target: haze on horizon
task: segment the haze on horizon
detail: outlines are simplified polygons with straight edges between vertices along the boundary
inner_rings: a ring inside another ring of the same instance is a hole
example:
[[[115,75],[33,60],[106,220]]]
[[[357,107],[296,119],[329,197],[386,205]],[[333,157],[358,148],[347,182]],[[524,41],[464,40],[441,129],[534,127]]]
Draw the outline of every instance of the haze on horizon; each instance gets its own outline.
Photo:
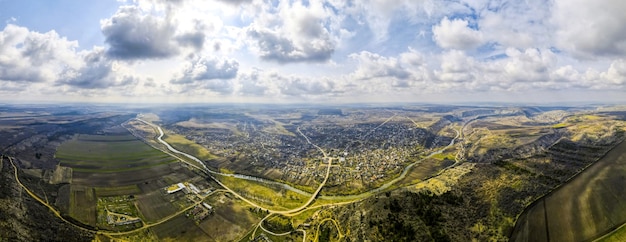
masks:
[[[138,103],[233,102],[291,103],[412,102],[626,102],[626,1],[609,0],[587,1],[582,0],[524,1],[489,0],[409,1],[370,0],[366,1],[314,0],[290,1],[236,0],[204,1],[185,0],[167,1],[150,0],[126,1],[32,1],[0,0],[0,102],[134,102]]]

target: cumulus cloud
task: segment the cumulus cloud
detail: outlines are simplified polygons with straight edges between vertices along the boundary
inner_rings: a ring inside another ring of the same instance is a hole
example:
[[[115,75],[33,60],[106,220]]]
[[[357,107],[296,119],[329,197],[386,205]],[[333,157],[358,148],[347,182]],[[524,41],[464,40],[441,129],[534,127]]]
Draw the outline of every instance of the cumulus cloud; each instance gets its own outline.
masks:
[[[176,84],[187,84],[199,81],[207,81],[217,79],[230,79],[235,78],[239,69],[239,64],[237,61],[228,59],[222,59],[212,56],[203,56],[201,57],[196,57],[190,61],[184,63],[182,69],[178,75],[171,80],[171,83]]]
[[[178,53],[178,48],[173,40],[175,29],[166,18],[150,15],[145,13],[137,6],[122,6],[118,10],[112,17],[101,21],[101,28],[104,35],[106,43],[110,46],[106,53],[114,58],[127,59],[156,58],[161,58],[170,57]]]
[[[241,73],[238,78],[237,91],[237,95],[250,96],[262,96],[268,94],[271,89],[275,87],[268,78],[265,78],[261,75],[263,74],[262,70],[254,69],[245,73]]]
[[[82,53],[84,62],[80,68],[66,68],[60,75],[57,85],[65,85],[82,89],[105,89],[118,86],[125,86],[134,85],[138,82],[138,78],[130,74],[119,73],[119,71],[115,69],[116,63],[108,58],[101,47],[94,50]]]
[[[274,98],[280,98],[300,100],[315,98],[331,97],[339,94],[345,91],[344,87],[338,81],[325,77],[319,77],[315,78],[299,75],[287,75],[274,71],[268,71],[260,69],[255,69],[241,73],[234,84],[236,90],[234,93],[241,96],[270,96]]]
[[[551,46],[550,39],[552,32],[547,25],[546,20],[551,15],[550,8],[551,3],[541,0],[511,1],[475,1],[467,0],[466,2],[472,6],[474,11],[478,13],[477,24],[480,28],[484,41],[495,43],[501,46],[505,49],[510,47],[523,49],[528,48],[546,48]]]
[[[279,80],[281,86],[279,86],[281,93],[288,96],[305,97],[322,95],[323,96],[330,95],[336,92],[338,90],[334,90],[335,86],[334,82],[326,78],[322,78],[314,80],[312,79],[293,76],[283,77],[278,75],[270,76]]]
[[[613,61],[610,66],[606,72],[602,74],[602,77],[610,83],[613,84],[621,85],[625,83],[626,83],[626,61],[623,59],[619,59],[614,61]]]
[[[626,55],[626,32],[623,25],[626,21],[626,1],[599,0],[597,1],[573,0],[556,0],[554,3],[551,20],[556,27],[556,42],[561,48],[570,52],[579,57],[588,58],[595,58],[601,56],[614,57]]]
[[[0,80],[6,81],[23,82],[49,82],[55,80],[60,70],[59,66],[75,66],[78,64],[75,57],[75,50],[78,46],[78,43],[59,36],[55,31],[50,31],[46,33],[42,33],[30,31],[26,28],[10,24],[8,24],[0,33]]]
[[[334,52],[336,43],[331,36],[328,27],[325,23],[329,21],[330,15],[329,11],[321,2],[310,2],[308,7],[299,2],[290,3],[282,1],[276,9],[265,10],[263,17],[259,17],[248,29],[247,34],[256,43],[259,55],[262,59],[274,61],[281,63],[300,62],[323,62],[329,60]]]
[[[433,38],[440,47],[448,49],[457,49],[464,50],[476,48],[482,44],[483,40],[482,33],[469,27],[467,20],[456,19],[450,20],[445,16],[438,25],[433,26],[432,30],[433,32]]]
[[[368,79],[384,77],[401,79],[405,79],[409,78],[410,74],[407,70],[401,66],[397,58],[381,56],[377,54],[365,51],[355,54],[350,55],[350,57],[358,61],[359,65],[352,75],[355,79]],[[410,58],[408,55],[406,58]]]

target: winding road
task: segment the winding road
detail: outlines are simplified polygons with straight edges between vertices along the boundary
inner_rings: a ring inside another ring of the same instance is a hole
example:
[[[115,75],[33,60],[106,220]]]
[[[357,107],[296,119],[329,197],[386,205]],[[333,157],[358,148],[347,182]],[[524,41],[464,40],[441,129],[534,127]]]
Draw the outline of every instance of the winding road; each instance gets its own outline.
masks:
[[[289,210],[273,210],[257,204],[247,199],[227,186],[211,175],[212,174],[216,174],[223,175],[223,174],[211,170],[200,160],[194,156],[178,150],[174,148],[168,143],[162,139],[164,133],[161,127],[157,125],[138,118],[135,119],[157,129],[159,133],[157,141],[165,145],[167,149],[173,153],[180,154],[202,165],[202,168],[199,167],[183,159],[179,159],[187,164],[199,169],[209,176],[228,191],[252,206],[267,210],[271,214],[289,214],[297,212],[304,209],[312,203],[326,183],[330,174],[330,169],[332,166],[332,158],[328,157],[325,151],[318,146],[312,143],[306,135],[304,135],[298,128],[298,132],[307,140],[307,142],[317,148],[323,155],[323,159],[329,162],[328,163],[325,178],[314,193],[312,194],[308,201],[303,204],[299,207]]]

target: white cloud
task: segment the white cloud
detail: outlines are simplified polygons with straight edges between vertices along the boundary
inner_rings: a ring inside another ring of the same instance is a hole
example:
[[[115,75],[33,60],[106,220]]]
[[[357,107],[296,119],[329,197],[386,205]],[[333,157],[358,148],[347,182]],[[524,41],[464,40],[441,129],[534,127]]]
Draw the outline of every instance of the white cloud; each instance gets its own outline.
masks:
[[[406,79],[410,77],[410,73],[401,66],[397,58],[389,57],[384,57],[374,53],[364,51],[357,54],[350,55],[350,57],[358,61],[359,64],[356,70],[352,73],[351,77],[359,80],[377,78],[389,78]],[[407,55],[407,60],[410,59]]]
[[[482,33],[469,27],[467,20],[456,19],[450,20],[446,17],[444,17],[439,24],[432,27],[433,34],[433,38],[440,47],[448,49],[457,49],[464,50],[476,48],[483,43]]]
[[[196,56],[191,60],[184,63],[182,69],[179,74],[171,80],[171,83],[176,84],[186,84],[201,81],[205,81],[217,79],[230,79],[235,78],[239,69],[239,64],[237,61],[228,59],[223,59],[213,56]]]
[[[105,36],[106,42],[109,46],[107,54],[115,58],[126,59],[157,58],[163,58],[170,57],[178,53],[178,48],[174,39],[175,27],[167,18],[155,16],[144,12],[138,6],[122,6],[118,10],[112,17],[101,21],[101,26],[102,32]]]
[[[626,61],[623,59],[620,59],[613,61],[607,71],[608,72],[602,73],[602,77],[607,81],[612,84],[617,85],[621,85],[626,83]]]
[[[66,85],[77,88],[84,89],[107,89],[122,86],[135,86],[138,82],[138,78],[132,74],[128,74],[129,71],[119,67],[119,64],[115,61],[109,59],[105,54],[103,48],[96,48],[93,50],[80,53],[84,61],[80,67],[76,68],[65,68],[62,73],[59,74],[57,85]]]
[[[527,0],[525,1],[468,1],[474,4],[475,11],[479,13],[477,23],[486,42],[491,42],[496,43],[505,49],[510,47],[523,49],[528,48],[546,48],[550,47],[550,40],[552,32],[545,20],[550,16],[550,7],[551,3],[541,0]]]
[[[0,82],[4,91],[35,89],[42,94],[64,93],[77,96],[100,97],[108,96],[164,98],[204,100],[285,100],[289,101],[380,100],[420,101],[426,96],[457,97],[461,94],[473,95],[475,100],[490,95],[506,96],[518,92],[538,93],[556,90],[585,92],[591,90],[626,91],[626,34],[621,23],[626,22],[626,3],[605,0],[593,2],[580,0],[547,2],[540,0],[514,1],[507,0],[397,1],[382,0],[344,1],[335,0],[285,1],[251,0],[219,1],[212,4],[197,0],[174,1],[140,0],[131,2],[95,26],[105,36],[104,46],[81,50],[77,42],[68,40],[53,30],[42,33],[8,23],[0,33]]]
[[[578,57],[585,58],[610,57],[620,57],[626,55],[626,31],[623,26],[626,21],[626,1],[600,0],[595,1],[575,0],[556,0],[553,7],[551,20],[556,28],[556,45]]]
[[[280,2],[276,8],[267,5],[263,11],[249,27],[247,31],[248,36],[253,40],[253,45],[256,44],[256,50],[261,58],[265,60],[275,61],[280,63],[299,62],[324,62],[330,59],[335,49],[335,40],[331,36],[328,24],[330,20],[330,13],[322,3],[318,1],[310,1],[308,7],[299,2]]]
[[[78,46],[77,42],[68,40],[60,36],[54,31],[50,31],[46,33],[41,33],[30,31],[26,28],[9,24],[0,32],[0,81],[31,82],[51,82],[57,78],[62,66],[74,66],[78,65],[75,54],[75,50]]]

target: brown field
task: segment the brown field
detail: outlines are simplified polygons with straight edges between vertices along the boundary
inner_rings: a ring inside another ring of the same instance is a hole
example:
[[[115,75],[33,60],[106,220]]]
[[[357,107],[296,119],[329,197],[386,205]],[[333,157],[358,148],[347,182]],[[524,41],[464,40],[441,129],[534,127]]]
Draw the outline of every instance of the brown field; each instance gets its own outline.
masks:
[[[94,190],[90,187],[70,185],[70,203],[69,212],[70,216],[83,223],[94,226],[96,225],[96,203],[97,201]]]
[[[161,191],[156,190],[149,193],[136,196],[138,209],[140,210],[147,222],[151,223],[156,222],[178,211],[164,196]]]
[[[112,173],[102,173],[80,172],[74,172],[72,182],[74,184],[88,185],[101,187],[110,186],[123,186],[141,183],[149,180],[153,180],[164,176],[182,168],[179,163],[171,163],[169,164],[146,168],[141,170]]]
[[[585,241],[597,238],[626,222],[626,162],[626,141],[622,143],[612,150],[603,158],[567,183],[532,205],[520,217],[511,238],[512,241],[524,241],[528,238],[535,238],[539,241],[547,241],[546,236],[551,241]],[[547,226],[538,226],[545,223]]]

